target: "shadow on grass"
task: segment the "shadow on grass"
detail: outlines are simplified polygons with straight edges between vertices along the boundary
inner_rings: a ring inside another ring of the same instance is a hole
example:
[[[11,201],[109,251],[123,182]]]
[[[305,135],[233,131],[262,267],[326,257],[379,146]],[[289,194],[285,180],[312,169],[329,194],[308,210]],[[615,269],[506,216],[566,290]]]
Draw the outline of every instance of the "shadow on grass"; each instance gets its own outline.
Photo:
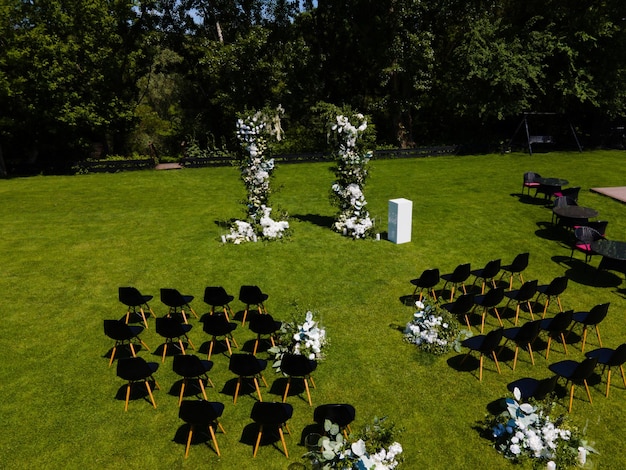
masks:
[[[303,222],[307,222],[321,227],[327,228],[331,228],[335,220],[333,216],[324,216],[316,214],[294,214],[289,217]]]
[[[187,380],[184,391],[183,398],[184,399],[188,397],[194,397],[199,400],[204,398],[202,394],[202,389],[200,388],[199,379],[196,378]],[[183,378],[173,383],[168,392],[168,395],[176,397],[178,399],[180,396],[180,392],[183,382]],[[212,388],[212,387],[205,379],[201,379],[206,390]],[[208,390],[207,393],[208,396]]]
[[[203,429],[199,427],[196,427],[192,435],[191,446],[200,444],[204,444],[216,455],[218,454],[213,447],[212,440],[210,435],[207,429]],[[182,424],[177,430],[172,440],[174,442],[186,446],[190,429],[192,427],[188,424]],[[219,446],[219,437],[221,433],[218,429],[215,429],[217,441]],[[184,453],[185,446],[183,447],[180,453]],[[190,448],[189,453],[194,451]]]
[[[614,273],[598,269],[591,265],[586,263],[582,260],[575,258],[571,258],[564,256],[553,256],[552,261],[561,266],[566,267],[565,275],[573,282],[592,287],[618,287],[622,282],[622,278]]]
[[[511,193],[510,196],[513,197],[517,197],[519,201],[524,204],[538,206],[546,206],[546,199],[533,196],[527,194],[517,193]]]
[[[278,452],[284,456],[284,452],[278,431],[278,428],[274,426],[264,426],[259,446],[258,452],[263,452],[262,447],[271,445]],[[249,423],[244,428],[239,442],[243,444],[251,446],[250,453],[252,456],[253,451],[258,435],[260,429],[260,425],[256,423]],[[289,450],[289,440],[286,438],[287,445]],[[257,452],[257,458],[262,458]],[[285,430],[284,434],[288,434]]]
[[[214,342],[210,361],[216,355],[223,355],[228,358],[230,358],[228,348],[224,339],[219,339]],[[208,355],[210,347],[211,341],[209,340],[200,345],[198,352],[202,354]],[[235,350],[237,349],[231,341],[231,349]]]
[[[142,400],[148,404],[150,408],[154,408],[150,399],[149,394],[146,387],[145,382],[135,382],[131,383],[131,390],[129,398],[129,408],[133,401]],[[118,390],[114,399],[124,402],[126,398],[128,383],[124,383]],[[156,382],[152,380],[148,380],[148,383],[158,405],[157,395],[155,397],[155,392],[159,390],[156,386]]]
[[[562,227],[547,221],[540,221],[536,223],[538,228],[535,232],[536,236],[543,239],[553,241],[560,242],[563,247],[570,248],[574,240],[573,235]]]

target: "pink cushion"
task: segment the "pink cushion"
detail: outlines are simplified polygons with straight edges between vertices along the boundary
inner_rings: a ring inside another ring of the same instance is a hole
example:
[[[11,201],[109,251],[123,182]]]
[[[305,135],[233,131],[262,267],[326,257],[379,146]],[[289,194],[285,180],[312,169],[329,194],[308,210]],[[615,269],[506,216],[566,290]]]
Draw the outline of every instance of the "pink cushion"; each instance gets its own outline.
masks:
[[[576,244],[576,248],[584,252],[591,252],[591,245],[589,244]]]
[[[540,184],[536,182],[526,182],[525,181],[524,186],[531,187],[539,186]]]

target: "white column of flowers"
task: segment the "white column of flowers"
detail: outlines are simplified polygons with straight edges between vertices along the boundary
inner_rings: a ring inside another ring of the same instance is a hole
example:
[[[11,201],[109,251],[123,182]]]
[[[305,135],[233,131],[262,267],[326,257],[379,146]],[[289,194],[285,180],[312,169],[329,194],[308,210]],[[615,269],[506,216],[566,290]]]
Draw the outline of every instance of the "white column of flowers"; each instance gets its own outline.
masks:
[[[331,128],[336,141],[335,157],[337,161],[335,172],[336,180],[332,187],[335,203],[340,209],[332,228],[342,234],[356,239],[365,238],[371,230],[373,225],[366,207],[367,203],[362,189],[368,173],[367,164],[371,158],[372,152],[363,152],[358,145],[358,141],[367,127],[367,122],[363,114],[357,113],[351,117],[353,124],[348,117],[341,115],[336,116],[336,122],[332,124]]]
[[[237,136],[245,153],[245,157],[241,167],[241,177],[247,189],[247,203],[248,221],[236,220],[231,227],[230,233],[225,236],[226,240],[236,244],[252,241],[256,242],[259,238],[270,239],[282,238],[289,227],[288,221],[274,221],[270,215],[272,211],[268,204],[270,192],[270,178],[275,167],[274,160],[266,157],[268,148],[267,143],[267,136],[273,136],[280,140],[281,131],[278,112],[282,109],[280,108],[274,117],[261,110],[237,120]]]

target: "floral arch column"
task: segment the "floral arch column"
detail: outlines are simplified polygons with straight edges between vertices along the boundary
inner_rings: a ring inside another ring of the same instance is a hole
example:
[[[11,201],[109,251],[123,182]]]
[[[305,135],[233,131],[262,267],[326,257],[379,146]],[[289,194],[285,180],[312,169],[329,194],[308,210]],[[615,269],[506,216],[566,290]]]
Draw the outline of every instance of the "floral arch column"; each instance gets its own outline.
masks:
[[[337,162],[335,169],[336,180],[332,187],[334,203],[340,210],[333,225],[333,229],[344,235],[355,239],[367,237],[371,231],[373,224],[366,206],[367,202],[363,193],[363,187],[368,174],[367,165],[372,156],[372,152],[363,152],[359,141],[367,127],[367,122],[363,114],[357,113],[349,118],[343,115],[338,115],[331,127],[336,142],[335,155]]]
[[[256,242],[259,238],[270,239],[282,238],[289,227],[288,221],[276,221],[271,218],[272,209],[269,205],[269,196],[271,192],[270,183],[271,176],[275,167],[274,160],[267,157],[268,149],[267,141],[269,137],[281,138],[280,117],[280,106],[274,115],[260,110],[237,120],[237,135],[244,153],[244,158],[241,165],[241,177],[247,189],[247,198],[246,205],[248,216],[248,221],[236,220],[232,225],[230,234],[226,235],[225,239],[236,244],[252,241]]]

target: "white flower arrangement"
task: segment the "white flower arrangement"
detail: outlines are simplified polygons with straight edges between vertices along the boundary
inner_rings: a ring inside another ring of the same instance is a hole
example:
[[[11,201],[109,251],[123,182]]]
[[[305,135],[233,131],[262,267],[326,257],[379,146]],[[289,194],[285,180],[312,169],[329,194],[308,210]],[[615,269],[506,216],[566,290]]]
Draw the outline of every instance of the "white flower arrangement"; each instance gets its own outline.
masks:
[[[274,356],[273,368],[279,370],[283,355],[287,353],[303,355],[312,360],[321,361],[325,358],[324,349],[328,344],[328,340],[325,329],[314,319],[314,315],[312,311],[307,311],[305,315],[305,321],[301,323],[295,319],[289,322],[283,322],[280,329],[276,335],[276,345],[267,351]]]
[[[533,459],[534,467],[553,469],[566,469],[574,466],[583,467],[589,464],[588,455],[596,452],[581,436],[577,429],[568,427],[564,416],[553,419],[548,415],[552,405],[541,402],[520,404],[521,394],[519,389],[514,388],[514,398],[505,398],[506,410],[498,416],[487,420],[487,427],[494,442],[495,448],[507,458],[519,463],[526,459]]]
[[[414,314],[411,322],[407,323],[404,333],[404,337],[407,342],[417,345],[421,349],[427,352],[435,354],[443,354],[449,352],[452,348],[460,352],[460,344],[461,340],[471,335],[471,331],[461,329],[458,321],[452,314],[427,300],[423,302],[419,301],[415,303],[417,310]]]
[[[224,237],[224,240],[237,244],[250,241],[255,242],[261,237],[267,239],[274,239],[283,238],[289,227],[289,223],[285,221],[275,221],[269,216],[272,210],[268,205],[269,196],[271,192],[270,185],[271,176],[275,166],[274,160],[265,158],[267,150],[267,135],[275,135],[279,141],[281,133],[279,113],[283,108],[279,108],[275,116],[270,116],[266,113],[259,111],[245,118],[237,119],[237,136],[246,155],[241,167],[241,177],[247,189],[247,200],[246,204],[249,218],[249,222],[237,220],[232,224],[230,233]]]
[[[368,426],[359,433],[356,440],[344,438],[337,425],[327,419],[324,424],[326,435],[319,438],[318,449],[309,452],[303,456],[313,462],[314,468],[328,469],[379,470],[391,470],[396,468],[400,462],[399,456],[403,451],[402,445],[393,439],[393,425],[389,426],[384,424],[386,418],[375,418],[373,426]]]
[[[365,238],[372,228],[373,224],[366,207],[367,203],[362,190],[367,176],[367,164],[372,157],[372,152],[360,152],[357,148],[358,141],[367,128],[367,122],[364,116],[359,113],[354,115],[352,119],[357,121],[358,125],[351,124],[349,117],[338,115],[331,129],[335,134],[337,145],[336,151],[337,163],[335,170],[337,180],[332,186],[332,190],[336,203],[340,211],[332,227],[338,232],[356,239]]]

